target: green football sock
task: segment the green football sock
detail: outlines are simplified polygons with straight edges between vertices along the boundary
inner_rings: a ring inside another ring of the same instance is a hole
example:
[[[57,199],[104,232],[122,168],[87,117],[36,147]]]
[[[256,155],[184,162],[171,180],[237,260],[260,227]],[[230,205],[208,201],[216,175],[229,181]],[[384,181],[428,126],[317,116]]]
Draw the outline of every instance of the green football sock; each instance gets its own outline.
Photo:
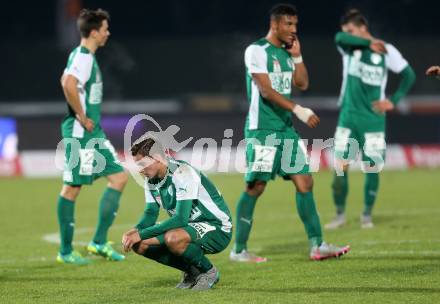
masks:
[[[153,245],[148,247],[148,249],[144,252],[143,256],[150,259],[154,260],[160,263],[180,270],[185,272],[189,272],[190,266],[181,256],[177,256],[171,253],[168,248],[164,245]]]
[[[58,199],[57,207],[57,211],[58,219],[60,230],[60,253],[63,255],[69,254],[73,251],[72,245],[74,230],[74,211],[75,205],[74,201],[69,200],[65,198],[60,195]]]
[[[247,192],[243,192],[241,196],[237,205],[236,226],[235,239],[235,243],[234,252],[239,253],[247,248],[247,243],[252,225],[253,219],[253,214],[257,198],[258,197],[250,196]]]
[[[345,212],[346,200],[348,192],[348,172],[344,172],[344,176],[339,176],[335,173],[334,175],[334,179],[332,185],[334,203],[336,207],[337,213],[338,214],[342,214]]]
[[[104,192],[100,202],[98,223],[95,235],[93,241],[98,244],[105,244],[107,241],[107,236],[108,230],[112,224],[116,215],[117,211],[119,207],[119,201],[121,196],[121,192],[112,188],[107,187]]]
[[[183,259],[189,264],[194,266],[199,269],[202,273],[204,273],[211,269],[213,266],[207,257],[205,256],[203,251],[200,246],[193,243],[190,243],[182,255]]]
[[[309,241],[311,247],[316,246],[320,246],[322,242],[322,234],[319,216],[316,209],[315,203],[312,192],[308,192],[304,193],[296,192],[296,204],[298,213],[304,225]]]
[[[377,196],[377,192],[379,187],[379,174],[377,173],[366,173],[365,183],[364,188],[364,209],[363,214],[366,215],[371,215],[372,210]]]

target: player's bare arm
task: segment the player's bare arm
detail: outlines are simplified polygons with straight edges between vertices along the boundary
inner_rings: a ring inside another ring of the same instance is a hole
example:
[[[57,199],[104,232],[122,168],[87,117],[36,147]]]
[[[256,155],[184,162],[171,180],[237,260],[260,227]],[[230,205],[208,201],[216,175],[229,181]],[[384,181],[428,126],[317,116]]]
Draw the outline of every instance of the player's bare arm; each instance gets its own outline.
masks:
[[[87,129],[90,133],[94,128],[94,124],[92,120],[86,117],[81,105],[80,100],[79,94],[77,89],[78,81],[74,76],[70,75],[66,75],[64,74],[61,79],[61,83],[65,97],[68,103],[72,108],[76,114],[77,118],[83,127]]]
[[[292,56],[293,60],[293,64],[295,64],[295,68],[292,79],[292,84],[299,89],[304,91],[308,89],[309,85],[309,79],[307,69],[303,61],[301,53],[301,48],[299,40],[296,34],[295,36],[294,34],[292,46],[286,49],[288,53]]]
[[[286,98],[273,89],[268,74],[264,73],[253,73],[252,77],[259,89],[261,96],[266,99],[284,109],[293,112],[299,119],[305,123],[311,128],[316,127],[319,123],[319,117],[311,110],[307,108],[302,107],[291,100]]]

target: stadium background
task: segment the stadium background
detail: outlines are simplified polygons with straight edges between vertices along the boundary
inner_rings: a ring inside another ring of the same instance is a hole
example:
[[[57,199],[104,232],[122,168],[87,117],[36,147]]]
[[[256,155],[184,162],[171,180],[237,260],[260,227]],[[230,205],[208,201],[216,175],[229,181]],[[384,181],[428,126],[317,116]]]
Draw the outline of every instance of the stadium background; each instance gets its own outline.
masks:
[[[46,171],[52,158],[43,157],[42,151],[53,151],[60,138],[59,125],[66,109],[59,81],[68,53],[79,42],[74,19],[81,7],[103,7],[111,13],[111,37],[106,47],[97,53],[105,82],[103,112],[103,125],[118,151],[122,149],[122,131],[128,118],[137,113],[150,114],[164,129],[173,123],[182,128],[176,137],[179,141],[194,136],[190,146],[199,138],[208,137],[221,141],[225,127],[234,130],[233,143],[237,144],[243,137],[243,123],[247,108],[244,77],[243,52],[248,44],[266,34],[268,24],[267,11],[276,1],[196,1],[132,2],[128,5],[115,1],[60,0],[38,3],[30,2],[24,10],[19,2],[6,2],[1,12],[0,25],[3,43],[0,51],[3,71],[0,75],[0,116],[14,119],[18,138],[18,149],[24,158],[21,167],[17,168],[17,162],[1,161],[1,175],[18,174],[49,175],[55,173]],[[377,36],[396,45],[412,65],[417,75],[417,81],[409,96],[399,105],[399,110],[389,115],[387,130],[387,143],[406,145],[390,158],[407,156],[404,162],[413,165],[440,166],[437,145],[440,141],[440,114],[439,81],[423,76],[427,66],[439,63],[440,40],[436,37],[440,22],[436,15],[439,1],[295,1],[300,13],[299,35],[305,60],[310,74],[311,85],[307,92],[294,92],[296,100],[312,107],[321,116],[322,124],[314,131],[295,121],[295,125],[306,139],[333,137],[337,117],[337,101],[341,80],[341,59],[333,43],[334,34],[338,29],[339,17],[344,10],[354,6],[360,9],[369,17],[372,32]],[[9,160],[15,155],[11,140],[2,149]],[[397,77],[391,75],[387,92],[395,90]],[[35,163],[45,165],[25,169]],[[413,145],[429,145],[419,146],[415,152]]]
[[[60,139],[60,124],[67,107],[58,82],[70,49],[79,43],[74,20],[81,7],[108,9],[112,17],[110,28],[112,35],[106,47],[98,51],[97,55],[104,77],[103,127],[118,150],[123,148],[122,134],[128,119],[134,114],[143,113],[151,115],[164,129],[173,124],[179,126],[178,141],[193,137],[190,146],[199,138],[210,137],[221,143],[226,127],[234,130],[233,143],[237,144],[243,136],[243,125],[247,110],[244,76],[243,51],[248,44],[265,35],[268,25],[267,11],[276,1],[219,1],[125,1],[47,0],[43,1],[3,1],[0,11],[1,57],[0,89],[0,180],[0,303],[293,303],[428,303],[440,303],[439,231],[440,129],[440,80],[423,75],[428,66],[440,63],[440,42],[438,38],[440,2],[423,0],[314,1],[306,0],[293,1],[299,10],[300,18],[299,32],[304,58],[310,74],[311,86],[306,93],[294,92],[295,98],[302,104],[311,106],[320,116],[322,124],[312,131],[295,119],[294,123],[305,139],[328,138],[333,136],[337,117],[337,100],[342,76],[341,59],[333,42],[340,16],[345,9],[354,6],[360,8],[369,17],[373,33],[395,45],[410,62],[417,74],[416,83],[410,94],[388,118],[387,132],[389,147],[387,162],[389,170],[381,174],[381,185],[374,217],[376,228],[366,231],[359,228],[364,176],[359,172],[351,172],[346,227],[337,231],[325,231],[325,240],[337,244],[350,244],[353,250],[344,259],[318,263],[309,262],[303,226],[296,215],[293,186],[280,180],[273,182],[258,202],[249,249],[270,259],[266,265],[232,264],[228,259],[229,249],[211,258],[222,274],[222,279],[213,291],[203,294],[186,293],[172,290],[180,275],[174,270],[128,253],[126,263],[111,263],[92,257],[93,264],[84,268],[66,267],[54,263],[59,239],[55,203],[62,181],[54,163],[55,148]],[[99,199],[106,182],[100,179],[94,186],[83,189],[76,208],[75,248],[82,253],[94,230]],[[118,243],[122,234],[135,223],[143,209],[143,190],[130,179],[121,201],[121,207],[109,237]],[[332,171],[322,169],[315,177],[314,191],[322,225],[334,216],[331,194]],[[243,186],[243,174],[209,174],[223,193],[233,213]],[[395,89],[397,77],[391,75],[388,92]],[[149,129],[151,125],[143,124],[135,130],[139,133]]]

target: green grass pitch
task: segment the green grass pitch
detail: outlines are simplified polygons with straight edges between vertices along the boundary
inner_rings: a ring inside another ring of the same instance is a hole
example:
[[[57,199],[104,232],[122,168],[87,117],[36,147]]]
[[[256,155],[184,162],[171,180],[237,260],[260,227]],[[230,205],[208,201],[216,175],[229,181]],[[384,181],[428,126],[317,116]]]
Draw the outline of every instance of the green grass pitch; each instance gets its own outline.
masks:
[[[0,303],[440,303],[440,171],[436,170],[386,171],[381,176],[381,186],[375,210],[375,229],[362,231],[358,224],[363,202],[363,175],[351,171],[348,207],[348,226],[337,231],[324,232],[326,241],[342,245],[350,244],[353,250],[344,258],[317,262],[309,261],[307,243],[304,230],[295,209],[293,184],[280,180],[270,183],[267,191],[258,202],[249,246],[251,250],[269,258],[269,263],[257,265],[228,262],[229,248],[220,254],[210,257],[221,272],[221,280],[212,291],[198,293],[173,289],[180,278],[179,272],[131,253],[123,263],[108,262],[96,256],[90,266],[78,267],[56,264],[57,245],[49,242],[55,238],[57,233],[56,200],[61,184],[60,179],[24,179],[16,178],[0,180]],[[90,187],[85,187],[77,202],[76,213],[76,249],[84,253],[84,243],[90,240],[96,222],[99,198],[105,184],[103,180]],[[109,237],[120,250],[121,234],[137,221],[143,208],[143,190],[131,180],[123,196],[119,213]],[[330,193],[331,172],[315,173],[315,193],[322,224],[330,221],[334,211]],[[243,188],[242,175],[217,175],[211,177],[223,193],[232,211]]]

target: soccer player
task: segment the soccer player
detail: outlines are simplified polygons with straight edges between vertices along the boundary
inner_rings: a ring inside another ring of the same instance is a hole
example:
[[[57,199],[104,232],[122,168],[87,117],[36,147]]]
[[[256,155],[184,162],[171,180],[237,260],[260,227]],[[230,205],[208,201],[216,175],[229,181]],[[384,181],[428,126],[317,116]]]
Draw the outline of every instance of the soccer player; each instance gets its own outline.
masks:
[[[312,128],[317,126],[319,119],[312,110],[301,106],[291,100],[292,85],[302,90],[307,90],[309,81],[307,71],[302,57],[297,32],[298,17],[296,8],[290,5],[278,4],[270,11],[270,28],[266,37],[255,42],[248,47],[245,52],[246,79],[248,100],[250,105],[245,126],[247,172],[245,176],[246,188],[239,200],[237,205],[235,245],[229,256],[232,261],[245,262],[265,262],[266,258],[256,256],[247,250],[247,243],[252,225],[254,209],[258,198],[265,190],[267,182],[279,175],[285,179],[293,182],[296,188],[296,204],[299,215],[305,227],[310,246],[310,258],[316,260],[339,256],[347,252],[349,247],[340,248],[323,242],[320,221],[316,208],[312,190],[313,182],[309,169],[306,149],[299,136],[292,126],[292,114]]]
[[[92,184],[94,180],[102,176],[107,177],[108,183],[100,202],[98,222],[93,240],[88,244],[87,249],[90,253],[100,255],[112,261],[120,261],[125,259],[124,255],[115,251],[107,240],[107,233],[117,213],[121,193],[128,180],[128,176],[119,162],[114,148],[108,140],[100,125],[101,109],[103,90],[102,75],[95,56],[97,49],[104,46],[110,34],[109,29],[109,13],[100,9],[95,11],[84,9],[80,14],[77,24],[81,35],[81,44],[72,51],[61,79],[61,83],[68,105],[68,112],[63,121],[61,126],[63,138],[66,144],[66,162],[63,177],[64,184],[58,199],[58,219],[60,228],[61,244],[57,259],[59,263],[78,264],[86,264],[90,261],[72,249],[72,242],[74,231],[74,215],[75,201],[79,194],[82,185]],[[104,166],[99,170],[97,165],[99,161]],[[73,160],[77,159],[77,165]]]
[[[210,180],[203,174],[185,162],[166,157],[161,144],[155,138],[145,138],[132,146],[131,151],[135,161],[140,168],[140,173],[146,177],[145,194],[146,204],[143,216],[135,227],[123,235],[122,243],[126,251],[133,249],[138,254],[163,264],[183,271],[182,281],[175,287],[184,289],[205,290],[214,286],[219,281],[219,272],[205,255],[218,253],[224,250],[231,240],[232,219],[228,208],[221,194]],[[166,210],[170,218],[160,223],[156,223],[160,207]]]
[[[348,174],[349,162],[355,158],[357,153],[350,153],[351,143],[357,141],[362,153],[362,163],[365,174],[364,197],[364,209],[360,219],[362,229],[374,227],[371,214],[379,187],[379,169],[384,160],[386,147],[385,138],[385,132],[386,112],[393,110],[398,102],[405,96],[412,86],[415,80],[415,74],[412,68],[393,45],[374,38],[369,31],[367,19],[356,9],[347,12],[341,19],[341,25],[342,31],[337,33],[335,39],[337,47],[343,58],[343,79],[340,100],[340,111],[338,123],[335,134],[335,163],[337,171],[344,174],[335,174],[332,186],[333,196],[337,214],[335,218],[324,227],[328,229],[334,229],[342,226],[346,223],[345,212],[346,200],[348,192]],[[385,91],[389,69],[401,77],[399,86],[396,92],[387,99]]]

